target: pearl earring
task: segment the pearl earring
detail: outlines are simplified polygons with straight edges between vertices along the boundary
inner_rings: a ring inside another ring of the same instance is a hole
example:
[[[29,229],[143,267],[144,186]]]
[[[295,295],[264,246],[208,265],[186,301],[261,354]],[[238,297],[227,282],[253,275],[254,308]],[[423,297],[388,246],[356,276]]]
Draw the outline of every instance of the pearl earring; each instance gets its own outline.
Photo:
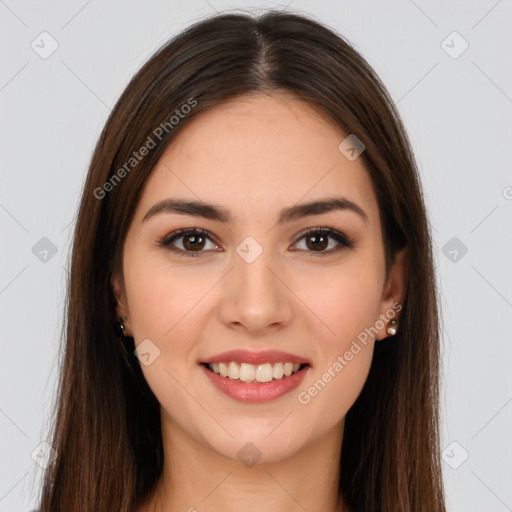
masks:
[[[118,325],[120,330],[124,337],[125,335],[126,337],[125,331],[126,333],[126,325],[123,323],[128,319],[125,317],[120,317],[122,318],[118,319]]]
[[[397,321],[398,320],[394,319],[390,321],[390,325],[387,329],[387,333],[391,336],[395,335],[397,331]]]

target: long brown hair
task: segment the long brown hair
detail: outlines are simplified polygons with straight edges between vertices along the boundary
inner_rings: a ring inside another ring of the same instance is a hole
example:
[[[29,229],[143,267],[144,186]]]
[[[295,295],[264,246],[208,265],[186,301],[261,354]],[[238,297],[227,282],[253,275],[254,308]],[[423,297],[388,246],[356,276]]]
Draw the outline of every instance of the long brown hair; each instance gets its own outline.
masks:
[[[325,111],[346,134],[353,134],[366,145],[361,156],[373,182],[381,214],[388,268],[397,249],[409,247],[408,285],[397,336],[376,343],[371,370],[361,394],[347,414],[340,463],[340,491],[349,510],[372,512],[445,512],[445,504],[439,452],[439,326],[430,234],[416,164],[400,117],[383,84],[364,58],[341,36],[309,17],[271,10],[258,17],[242,14],[221,14],[199,21],[166,43],[143,66],[126,87],[108,119],[95,148],[81,198],[75,230],[66,303],[65,338],[58,396],[50,440],[58,456],[44,475],[40,512],[133,512],[151,495],[161,474],[163,459],[159,404],[146,382],[134,353],[133,339],[122,339],[114,329],[115,305],[110,279],[122,266],[122,246],[145,181],[173,137],[190,123],[198,113],[238,95],[277,90],[290,92]],[[150,146],[148,136],[153,144],[143,159],[132,155],[144,146]]]

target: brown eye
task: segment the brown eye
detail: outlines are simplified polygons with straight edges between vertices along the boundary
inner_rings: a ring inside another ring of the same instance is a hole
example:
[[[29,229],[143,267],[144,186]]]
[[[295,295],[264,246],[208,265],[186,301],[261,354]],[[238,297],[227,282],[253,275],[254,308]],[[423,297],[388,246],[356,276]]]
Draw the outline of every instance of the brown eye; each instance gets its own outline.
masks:
[[[215,250],[219,247],[212,241],[212,235],[206,231],[198,228],[196,229],[189,229],[179,230],[167,236],[163,239],[159,241],[160,245],[165,247],[172,251],[185,256],[198,256],[202,253],[211,250]],[[206,246],[210,243],[210,247]]]
[[[183,236],[183,245],[185,249],[191,251],[200,250],[204,247],[205,243],[205,237],[201,235],[197,235],[187,235]]]
[[[330,228],[311,228],[304,234],[302,236],[297,243],[298,243],[305,239],[305,249],[300,249],[311,253],[315,253],[320,256],[327,255],[345,248],[350,248],[354,247],[355,243],[343,234]],[[330,243],[334,240],[334,244]],[[327,249],[330,245],[332,246],[328,249]]]
[[[320,249],[320,251],[325,250],[328,245],[328,240],[329,242],[328,236],[320,233],[316,233],[318,234],[309,235],[304,238],[307,240],[306,244],[309,248],[315,251]]]

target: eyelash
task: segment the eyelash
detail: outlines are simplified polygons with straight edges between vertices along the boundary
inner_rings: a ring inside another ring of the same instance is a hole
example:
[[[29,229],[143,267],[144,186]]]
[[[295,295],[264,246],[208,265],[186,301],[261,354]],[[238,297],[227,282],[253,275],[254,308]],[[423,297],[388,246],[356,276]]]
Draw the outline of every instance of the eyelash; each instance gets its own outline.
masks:
[[[209,232],[200,228],[188,228],[178,230],[158,240],[158,245],[164,247],[173,252],[188,257],[198,257],[202,253],[207,252],[203,250],[199,251],[185,251],[172,245],[174,241],[185,236],[194,234],[204,236],[217,245],[213,239],[213,235]],[[310,228],[298,238],[294,245],[303,239],[313,234],[326,236],[337,241],[340,245],[336,248],[325,251],[305,251],[310,253],[314,256],[326,256],[345,248],[351,249],[355,246],[355,242],[343,234],[330,228],[316,227],[318,228]]]

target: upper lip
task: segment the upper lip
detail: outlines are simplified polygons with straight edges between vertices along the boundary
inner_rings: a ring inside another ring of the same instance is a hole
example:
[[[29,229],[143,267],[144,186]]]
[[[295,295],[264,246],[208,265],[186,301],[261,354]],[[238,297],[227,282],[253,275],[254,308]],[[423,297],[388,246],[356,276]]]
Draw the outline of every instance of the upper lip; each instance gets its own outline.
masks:
[[[291,353],[271,350],[257,352],[247,350],[240,349],[236,350],[232,350],[220,353],[202,361],[202,363],[212,363],[229,362],[233,361],[239,363],[247,363],[256,365],[266,363],[289,362],[301,364],[312,364],[307,359]]]

